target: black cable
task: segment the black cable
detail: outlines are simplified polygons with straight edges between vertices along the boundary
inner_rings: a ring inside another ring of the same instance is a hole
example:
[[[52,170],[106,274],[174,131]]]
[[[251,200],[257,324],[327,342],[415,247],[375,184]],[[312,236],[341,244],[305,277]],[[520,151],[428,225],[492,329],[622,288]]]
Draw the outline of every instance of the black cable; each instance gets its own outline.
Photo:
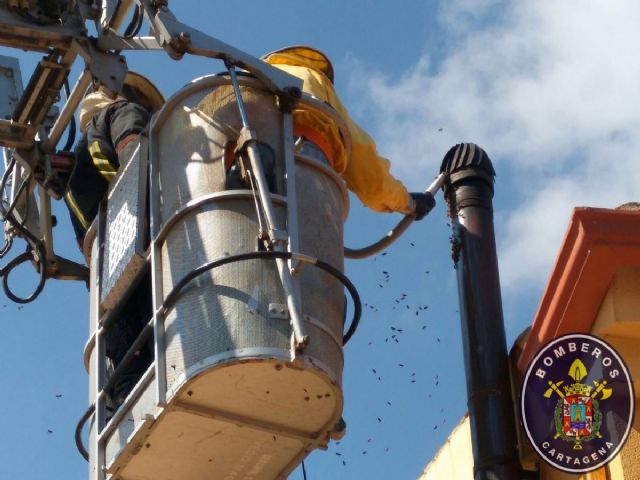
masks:
[[[5,197],[5,192],[6,184],[8,179],[9,173],[13,168],[15,164],[15,157],[12,157],[9,165],[7,165],[0,181],[0,211],[6,211],[3,204]],[[13,244],[13,236],[7,236],[5,232],[5,243],[0,250],[0,258],[3,258],[10,250]]]
[[[7,220],[24,190],[31,180],[32,175],[31,173],[21,185],[18,192],[15,196],[13,203],[9,205],[7,209],[5,209],[1,199],[5,197],[6,184],[8,180],[9,174],[14,168],[16,161],[15,157],[12,156],[9,164],[6,168],[0,181],[0,220],[5,221]],[[26,210],[21,226],[25,224],[28,216],[29,206],[29,197],[27,196],[25,204],[26,204]],[[5,255],[0,252],[0,258]]]
[[[127,26],[123,34],[123,38],[128,39],[135,38],[133,37],[137,36],[142,26],[144,18],[143,10],[141,5],[138,5],[130,22]]]
[[[89,461],[89,453],[84,446],[82,439],[82,431],[87,421],[91,418],[95,411],[95,404],[92,404],[83,415],[76,426],[75,433],[74,437],[76,446],[79,452],[86,461]]]
[[[0,250],[0,258],[3,258],[10,250],[13,244],[13,238],[10,236],[7,237],[6,233],[5,236],[5,243]]]
[[[276,258],[290,259],[295,256],[290,252],[252,252],[228,257],[203,264],[186,275],[176,284],[163,303],[162,307],[166,311],[172,308],[184,288],[195,278],[201,274],[218,267],[241,260]],[[347,332],[343,337],[343,345],[347,343],[356,331],[361,315],[361,300],[354,285],[344,274],[329,264],[309,256],[307,261],[330,274],[339,280],[349,292],[354,303],[354,317]],[[89,461],[89,454],[83,444],[82,439],[82,429],[95,410],[94,403],[87,410],[78,422],[75,431],[75,442],[78,450],[85,460]],[[150,334],[152,328],[145,328],[135,342],[141,344],[146,341],[146,337]],[[305,480],[307,479],[305,465],[302,461],[303,475]],[[31,252],[26,252],[12,262],[26,255],[31,255]],[[295,257],[304,262],[305,258]],[[5,269],[12,270],[9,264]],[[136,350],[132,347],[128,353]],[[112,382],[116,375],[111,378]],[[25,260],[21,259],[20,263]]]
[[[4,193],[6,188],[6,184],[8,180],[9,175],[15,165],[16,161],[15,157],[13,156],[12,156],[10,161],[8,165],[7,165],[0,181],[0,192],[1,198],[4,198]],[[1,206],[1,201],[0,203],[0,208]]]
[[[75,115],[73,115],[70,120],[67,140],[62,150],[65,151],[70,151],[75,141],[76,133],[76,126]],[[68,101],[71,93],[69,83],[67,77],[64,82],[64,89],[67,101]]]
[[[28,245],[31,249],[10,261],[6,266],[0,269],[0,274],[3,278],[3,288],[7,296],[13,301],[17,303],[28,303],[36,299],[44,287],[46,280],[46,254],[42,242],[17,221],[12,214],[3,218],[11,224],[13,228],[26,237]],[[37,286],[33,293],[27,297],[20,297],[14,294],[9,287],[8,280],[9,275],[12,270],[19,265],[27,261],[31,261],[35,259],[33,251],[38,250],[38,258],[40,278]]]
[[[22,183],[14,201],[6,211],[0,200],[0,218],[4,221],[8,221],[14,229],[22,235],[27,240],[28,246],[32,249],[24,253],[15,258],[4,267],[0,269],[0,274],[3,278],[3,289],[8,298],[17,303],[25,304],[35,300],[43,290],[46,279],[46,252],[41,240],[36,237],[32,233],[16,220],[12,213],[12,211],[19,197],[30,180],[30,176]],[[34,291],[29,297],[20,297],[14,294],[9,287],[8,281],[9,273],[16,267],[26,261],[31,261],[35,259],[33,251],[37,249],[40,276],[39,282]],[[13,156],[0,181],[0,195],[4,196],[4,192],[8,178],[8,172],[12,170],[17,160]]]
[[[46,254],[42,245],[39,241],[32,247],[38,250],[38,258],[40,276],[38,284],[32,293],[32,294],[27,297],[20,297],[14,294],[10,288],[8,283],[9,273],[20,264],[25,262],[34,260],[33,249],[20,255],[7,264],[0,272],[3,278],[3,289],[8,298],[17,303],[24,304],[29,303],[36,299],[39,296],[43,289],[46,281]]]
[[[6,210],[2,206],[2,212],[0,212],[0,221],[6,221],[10,217],[14,218],[12,213],[16,206],[18,202],[20,197],[24,192],[31,180],[32,174],[29,174],[26,179],[24,179],[17,192],[13,201]]]
[[[194,279],[201,274],[218,267],[234,262],[255,259],[273,259],[280,258],[289,260],[295,256],[290,252],[259,251],[261,252],[251,252],[227,257],[206,263],[196,268],[183,277],[173,288],[164,301],[162,307],[166,312],[173,307],[183,289]],[[327,263],[308,256],[306,262],[311,264],[327,272],[339,280],[351,295],[354,306],[353,318],[347,332],[343,336],[343,345],[346,345],[355,332],[359,324],[362,310],[360,298],[358,293],[355,287],[349,279],[339,270]],[[306,259],[296,256],[296,259],[304,262]]]
[[[305,465],[304,461],[302,461],[302,468],[303,476],[303,480],[307,480],[307,477]]]
[[[8,284],[9,275],[14,268],[23,263],[34,260],[33,250],[30,250],[19,255],[8,263],[7,265],[0,270],[0,276],[3,277],[2,282],[3,290],[9,299],[17,303],[24,304],[29,303],[37,298],[43,289],[46,281],[46,272],[45,263],[42,262],[39,269],[40,277],[39,282],[35,290],[27,297],[20,297],[13,293]],[[39,252],[42,256],[45,252]]]
[[[355,333],[360,321],[362,310],[361,301],[357,290],[350,280],[337,269],[329,264],[318,259],[315,265],[330,274],[339,279],[347,289],[352,297],[354,305],[354,313],[348,330],[343,336],[343,346],[346,345]]]
[[[10,171],[15,163],[15,160],[12,156],[12,160],[3,173],[2,177],[0,181],[0,209],[4,210],[3,202],[5,201],[5,189],[8,176]],[[13,238],[5,234],[5,243],[0,250],[0,258],[3,258],[8,252],[10,250],[13,243]]]
[[[138,35],[142,27],[144,19],[144,11],[142,5],[140,5],[139,8],[140,13],[138,21],[135,29],[134,32],[132,32],[131,36],[134,37]]]

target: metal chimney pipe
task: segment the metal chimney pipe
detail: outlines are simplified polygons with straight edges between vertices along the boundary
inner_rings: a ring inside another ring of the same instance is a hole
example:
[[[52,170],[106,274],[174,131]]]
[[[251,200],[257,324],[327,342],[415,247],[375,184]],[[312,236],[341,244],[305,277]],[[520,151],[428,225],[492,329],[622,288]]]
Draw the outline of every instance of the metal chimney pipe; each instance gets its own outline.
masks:
[[[441,172],[448,175],[445,194],[453,227],[452,256],[457,274],[471,436],[474,460],[474,480],[509,480],[522,478],[517,448],[513,403],[511,394],[506,344],[493,222],[493,208],[492,203],[495,172],[487,153],[476,145],[468,143],[452,147],[442,161]]]

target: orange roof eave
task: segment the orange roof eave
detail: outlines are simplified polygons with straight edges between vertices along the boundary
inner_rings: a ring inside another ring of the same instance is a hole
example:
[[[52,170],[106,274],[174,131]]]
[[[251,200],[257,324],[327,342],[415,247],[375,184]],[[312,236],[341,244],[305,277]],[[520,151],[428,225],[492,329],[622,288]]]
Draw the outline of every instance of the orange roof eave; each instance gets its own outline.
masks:
[[[580,207],[575,208],[565,238],[532,325],[530,333],[518,361],[519,370],[523,372],[532,358],[543,345],[554,338],[567,333],[586,333],[590,332],[603,299],[614,275],[619,268],[627,266],[640,266],[640,214],[635,211],[616,210]]]

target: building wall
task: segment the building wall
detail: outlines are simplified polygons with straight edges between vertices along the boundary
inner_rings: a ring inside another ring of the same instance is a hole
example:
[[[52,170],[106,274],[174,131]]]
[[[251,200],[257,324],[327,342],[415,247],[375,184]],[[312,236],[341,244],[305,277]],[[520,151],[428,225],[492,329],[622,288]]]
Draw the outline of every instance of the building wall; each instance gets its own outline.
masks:
[[[603,300],[590,333],[599,336],[612,345],[624,360],[634,381],[636,400],[636,414],[633,428],[626,444],[617,457],[605,467],[594,472],[580,476],[568,474],[548,466],[537,457],[533,450],[522,450],[527,457],[523,463],[529,465],[538,465],[541,480],[640,480],[640,415],[637,410],[640,400],[640,267],[626,267],[617,271]],[[452,432],[446,442],[426,468],[419,480],[473,480],[473,460],[469,420],[466,415]],[[520,436],[525,442],[527,437]]]
[[[434,458],[425,469],[419,480],[473,480],[473,456],[472,452],[470,426],[468,416],[469,415],[465,415],[459,424],[454,429],[444,445],[440,449]]]
[[[634,267],[628,267],[618,270],[613,279],[601,306],[592,329],[591,333],[602,338],[611,345],[623,358],[630,372],[631,377],[634,381],[636,400],[636,405],[640,404],[640,353],[638,349],[640,342],[640,268]],[[640,431],[640,415],[635,415],[634,428]]]
[[[418,480],[473,480],[473,460],[469,420],[466,414],[461,422],[452,432],[446,442],[427,466]],[[640,433],[632,428],[629,439],[617,457],[606,466],[596,471],[581,475],[570,474],[557,470],[538,460],[539,474],[539,480],[640,480]]]
[[[628,440],[618,457],[620,459],[621,467],[624,473],[623,480],[631,480],[640,479],[640,434],[636,429],[632,429]]]

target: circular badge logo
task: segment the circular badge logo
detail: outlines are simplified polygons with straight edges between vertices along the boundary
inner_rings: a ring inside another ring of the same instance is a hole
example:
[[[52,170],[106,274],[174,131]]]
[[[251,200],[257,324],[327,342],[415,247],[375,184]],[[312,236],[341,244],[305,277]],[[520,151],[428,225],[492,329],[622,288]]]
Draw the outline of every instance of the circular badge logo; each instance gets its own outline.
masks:
[[[615,350],[601,339],[587,334],[571,334],[555,339],[544,346],[531,362],[525,373],[521,394],[521,416],[528,439],[541,458],[555,468],[572,473],[582,473],[596,470],[612,460],[622,447],[628,436],[633,422],[635,400],[632,381],[627,368]]]

